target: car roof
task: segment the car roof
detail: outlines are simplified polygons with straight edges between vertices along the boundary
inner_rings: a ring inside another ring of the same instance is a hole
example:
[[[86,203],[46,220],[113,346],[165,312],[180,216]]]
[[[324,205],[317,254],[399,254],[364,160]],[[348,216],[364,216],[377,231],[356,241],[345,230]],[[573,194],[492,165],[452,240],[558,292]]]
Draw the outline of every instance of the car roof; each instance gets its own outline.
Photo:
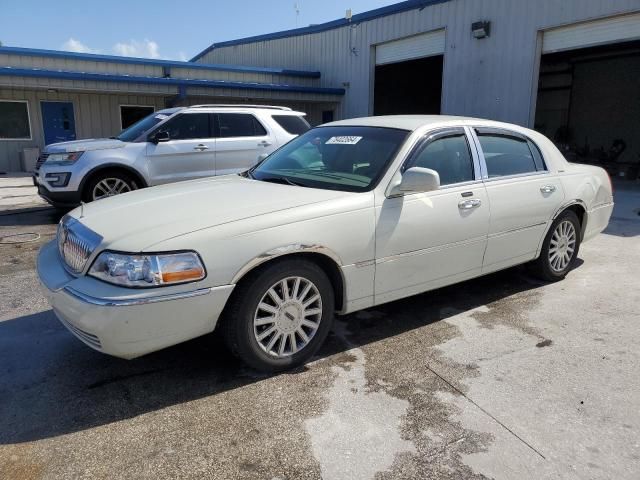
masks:
[[[322,126],[363,126],[392,128],[413,131],[426,126],[443,127],[455,125],[460,126],[468,125],[493,127],[498,128],[506,128],[515,131],[519,131],[528,130],[516,125],[471,117],[443,115],[390,115],[388,116],[380,116],[364,117],[341,120],[323,124]]]

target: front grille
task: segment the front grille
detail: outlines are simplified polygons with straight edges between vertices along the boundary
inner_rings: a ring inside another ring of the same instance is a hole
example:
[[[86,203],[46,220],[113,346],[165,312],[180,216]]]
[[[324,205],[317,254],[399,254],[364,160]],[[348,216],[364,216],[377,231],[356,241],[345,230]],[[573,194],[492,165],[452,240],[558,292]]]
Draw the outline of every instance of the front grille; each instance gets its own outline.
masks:
[[[77,220],[65,215],[58,225],[57,238],[59,253],[69,270],[77,274],[82,272],[89,258],[95,249],[101,242],[102,238]]]
[[[87,344],[97,349],[102,349],[101,342],[98,336],[81,329],[63,319],[62,317],[59,317],[61,323],[71,331],[74,335]]]
[[[49,153],[42,152],[39,156],[36,163],[35,170],[38,171],[42,165],[47,159],[49,155]]]

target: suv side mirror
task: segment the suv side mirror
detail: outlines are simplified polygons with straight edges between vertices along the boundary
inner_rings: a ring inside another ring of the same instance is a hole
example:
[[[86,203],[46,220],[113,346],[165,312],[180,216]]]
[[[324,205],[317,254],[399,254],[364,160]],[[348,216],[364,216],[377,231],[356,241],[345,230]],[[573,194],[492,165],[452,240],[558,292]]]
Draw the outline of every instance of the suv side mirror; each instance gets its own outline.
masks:
[[[402,175],[400,182],[391,189],[390,196],[395,196],[412,193],[419,193],[433,191],[439,189],[440,185],[439,173],[431,169],[420,167],[412,167],[405,171]]]
[[[166,131],[159,131],[154,134],[150,136],[149,141],[150,141],[155,144],[157,144],[161,142],[166,142],[170,140],[170,136],[168,132]]]

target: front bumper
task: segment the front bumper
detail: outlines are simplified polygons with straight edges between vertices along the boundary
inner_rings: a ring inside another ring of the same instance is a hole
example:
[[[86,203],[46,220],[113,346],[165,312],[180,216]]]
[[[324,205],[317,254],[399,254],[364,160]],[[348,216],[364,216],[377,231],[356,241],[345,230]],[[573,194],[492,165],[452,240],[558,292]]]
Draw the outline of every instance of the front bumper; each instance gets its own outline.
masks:
[[[183,285],[181,290],[150,289],[136,290],[109,285],[89,277],[73,277],[65,270],[57,250],[57,242],[53,241],[41,248],[37,261],[37,271],[47,297],[57,317],[75,336],[94,349],[120,358],[131,359],[205,334],[213,330],[234,286],[207,287]]]
[[[52,205],[58,207],[67,207],[71,208],[80,205],[81,201],[81,195],[79,191],[71,191],[67,190],[61,191],[51,191],[41,183],[37,174],[33,174],[33,180],[34,186],[38,187],[38,194],[45,200]]]

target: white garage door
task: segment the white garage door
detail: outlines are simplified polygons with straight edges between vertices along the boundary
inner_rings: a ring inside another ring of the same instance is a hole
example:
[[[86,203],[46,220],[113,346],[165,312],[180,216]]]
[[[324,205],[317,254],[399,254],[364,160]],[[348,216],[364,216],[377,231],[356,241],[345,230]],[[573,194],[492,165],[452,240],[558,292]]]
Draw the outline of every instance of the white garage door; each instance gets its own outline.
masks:
[[[376,46],[376,65],[380,65],[431,56],[444,54],[445,48],[445,29],[435,31],[404,38],[381,44]]]
[[[600,20],[582,23],[553,29],[544,32],[542,53],[550,53],[578,48],[588,47],[618,42],[635,40],[640,39],[640,14],[631,14]]]

